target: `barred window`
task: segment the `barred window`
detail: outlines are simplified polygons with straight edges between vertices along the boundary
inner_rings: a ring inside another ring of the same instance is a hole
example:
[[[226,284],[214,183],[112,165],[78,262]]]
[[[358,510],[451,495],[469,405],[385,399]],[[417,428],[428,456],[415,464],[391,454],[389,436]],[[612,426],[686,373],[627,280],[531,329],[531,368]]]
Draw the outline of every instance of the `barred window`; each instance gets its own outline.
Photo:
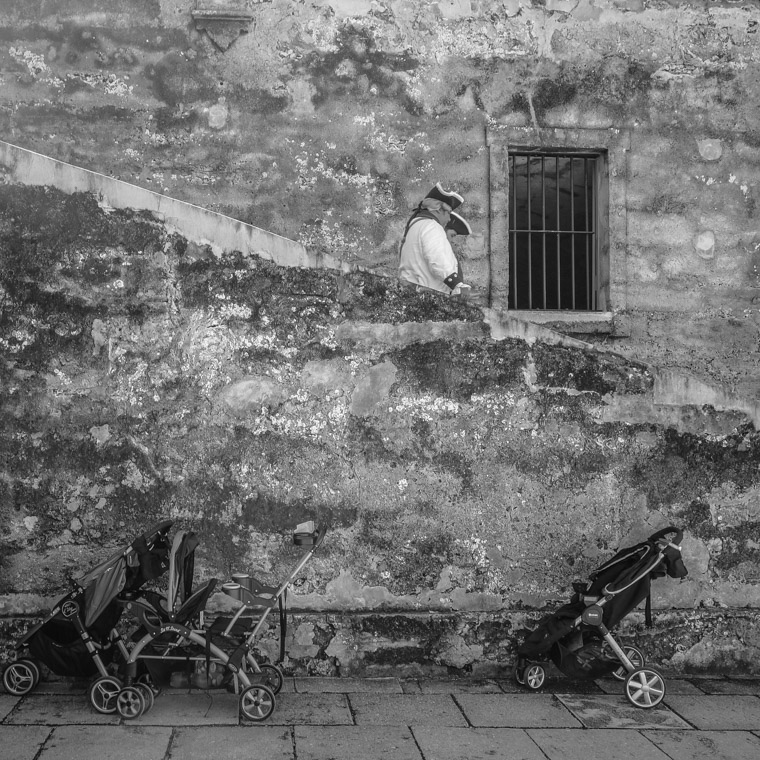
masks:
[[[604,232],[607,226],[601,223],[600,208],[607,198],[603,179],[606,175],[604,153],[509,151],[509,283],[508,308],[530,310],[600,311],[607,308],[605,291],[607,282]]]

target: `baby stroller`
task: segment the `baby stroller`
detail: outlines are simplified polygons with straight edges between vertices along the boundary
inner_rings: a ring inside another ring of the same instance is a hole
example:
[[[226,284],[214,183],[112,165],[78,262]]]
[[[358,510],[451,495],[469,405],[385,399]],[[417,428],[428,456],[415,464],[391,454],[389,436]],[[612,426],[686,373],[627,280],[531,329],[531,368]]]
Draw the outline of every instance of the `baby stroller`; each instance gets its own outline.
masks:
[[[317,528],[312,521],[296,526],[293,538],[295,545],[305,547],[306,551],[286,579],[277,586],[266,585],[247,573],[233,574],[231,581],[222,585],[222,591],[242,604],[233,616],[218,616],[208,628],[208,632],[214,641],[225,647],[234,647],[234,659],[240,662],[240,670],[251,672],[263,677],[266,685],[276,694],[280,692],[283,682],[283,673],[277,665],[269,663],[259,664],[254,654],[255,642],[267,623],[267,618],[276,605],[279,609],[279,662],[283,661],[285,654],[285,642],[287,631],[287,593],[295,580],[324,540],[326,530],[325,526]],[[235,688],[239,687],[235,675]]]
[[[173,684],[203,688],[221,688],[234,681],[236,693],[241,686],[239,708],[242,716],[254,721],[264,720],[272,714],[276,703],[275,696],[282,684],[282,675],[276,666],[259,666],[242,642],[220,632],[218,626],[204,626],[204,612],[206,604],[217,583],[213,578],[190,594],[192,579],[192,557],[197,541],[195,534],[182,532],[175,536],[170,559],[169,586],[166,598],[150,592],[125,603],[126,608],[136,614],[140,627],[134,637],[135,643],[127,661],[125,682],[116,699],[117,712],[125,719],[134,719],[148,711],[161,687]],[[150,676],[153,688],[149,696],[136,678],[139,665],[144,665]],[[323,537],[323,532],[315,531],[311,538],[315,546]],[[278,602],[276,596],[265,601],[269,609]],[[185,676],[183,680],[176,679],[176,675]],[[298,570],[306,563],[303,559]]]
[[[518,648],[515,675],[517,682],[532,690],[540,689],[545,679],[544,663],[551,660],[564,675],[574,678],[595,678],[610,674],[619,680],[625,680],[625,696],[635,707],[652,708],[659,704],[665,696],[665,681],[658,671],[645,665],[643,654],[634,646],[620,647],[610,632],[624,617],[646,599],[646,623],[651,626],[650,587],[651,579],[667,575],[674,578],[683,578],[688,574],[681,558],[682,531],[672,526],[651,535],[646,541],[622,550],[591,574],[587,583],[578,581],[573,584],[574,594],[570,601],[542,621]]]
[[[14,646],[17,651],[28,650],[30,656],[17,659],[6,667],[3,673],[3,685],[9,693],[18,696],[31,692],[39,683],[41,676],[40,662],[58,676],[81,677],[98,676],[90,685],[88,693],[90,701],[97,711],[108,714],[116,711],[115,697],[121,687],[121,681],[107,670],[117,652],[126,661],[128,653],[125,643],[115,628],[122,614],[119,598],[136,592],[147,582],[160,576],[168,567],[168,551],[167,534],[172,525],[172,521],[162,521],[82,576],[72,580],[73,590],[57,602],[46,618],[29,630]]]

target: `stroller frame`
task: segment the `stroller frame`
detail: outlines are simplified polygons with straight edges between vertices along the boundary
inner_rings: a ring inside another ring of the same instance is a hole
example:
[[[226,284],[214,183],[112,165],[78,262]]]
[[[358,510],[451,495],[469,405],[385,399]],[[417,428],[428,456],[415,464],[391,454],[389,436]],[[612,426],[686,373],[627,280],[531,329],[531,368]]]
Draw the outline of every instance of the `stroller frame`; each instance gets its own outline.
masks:
[[[72,676],[95,674],[96,678],[90,685],[88,694],[91,704],[98,712],[109,714],[116,711],[115,697],[121,686],[120,679],[108,672],[112,654],[118,653],[125,663],[130,654],[122,637],[115,627],[121,616],[120,598],[135,592],[146,582],[159,576],[165,568],[167,534],[173,523],[167,519],[158,523],[130,543],[84,574],[71,580],[72,590],[58,601],[44,618],[29,630],[15,645],[16,650],[28,649],[32,656],[19,658],[8,665],[3,672],[3,685],[9,693],[19,696],[29,693],[40,683],[42,673],[39,660],[57,675]],[[45,628],[66,632],[66,645],[56,641]],[[76,646],[81,662],[66,662],[66,654],[73,655]]]
[[[303,569],[324,540],[326,528],[320,527],[308,538],[296,534],[295,539],[298,544],[309,547],[288,576],[279,586],[267,586],[249,575],[237,574],[233,575],[233,581],[224,584],[221,589],[229,596],[241,602],[241,606],[229,621],[223,618],[216,626],[218,631],[223,623],[227,623],[221,631],[221,636],[230,637],[240,630],[239,622],[246,610],[258,610],[261,615],[249,633],[244,636],[244,644],[247,649],[247,659],[251,666],[258,671],[259,667],[251,651],[258,635],[275,605],[280,605],[280,660],[283,660],[286,629],[285,620],[285,604],[288,590]]]
[[[157,603],[157,595],[132,599],[126,602],[127,609],[135,613],[145,633],[137,640],[127,659],[125,682],[116,699],[117,712],[125,719],[136,719],[149,710],[159,690],[154,686],[148,696],[136,676],[139,663],[155,667],[161,663],[182,665],[187,670],[205,665],[207,676],[211,665],[220,665],[234,682],[234,692],[239,694],[239,709],[242,716],[253,721],[262,721],[270,716],[276,706],[276,695],[282,687],[283,675],[276,665],[258,663],[251,650],[252,641],[261,629],[269,612],[284,596],[288,588],[322,542],[326,529],[320,527],[307,538],[300,538],[312,544],[287,579],[277,588],[259,585],[257,597],[237,584],[226,584],[223,590],[228,594],[234,585],[234,596],[244,603],[230,622],[222,617],[207,628],[203,623],[203,610],[218,581],[212,579],[181,602],[182,577],[177,571],[176,551],[183,538],[179,534],[175,539],[170,566],[169,593],[164,604]],[[242,641],[237,638],[240,620],[243,610],[263,606],[264,612],[253,630]],[[295,533],[294,540],[299,543],[299,534]]]
[[[579,612],[574,618],[569,619],[561,636],[548,637],[543,648],[545,653],[571,633],[575,633],[577,649],[583,644],[584,632],[604,643],[614,657],[606,655],[601,664],[617,679],[625,681],[625,697],[636,707],[647,709],[656,707],[665,697],[665,681],[660,672],[645,665],[644,655],[634,646],[621,646],[610,631],[628,612],[612,611],[611,606],[627,592],[637,594],[631,600],[631,610],[642,601],[642,586],[647,600],[646,622],[650,624],[649,595],[649,576],[665,567],[662,573],[681,578],[687,574],[681,559],[682,530],[670,526],[654,534],[641,544],[621,551],[591,575],[589,583],[575,582],[573,586],[575,593],[572,602],[560,609],[568,613]],[[519,649],[514,673],[517,682],[531,690],[541,689],[546,676],[544,665],[532,656],[526,641]],[[635,563],[620,576],[608,582],[604,582],[615,568],[631,560]]]

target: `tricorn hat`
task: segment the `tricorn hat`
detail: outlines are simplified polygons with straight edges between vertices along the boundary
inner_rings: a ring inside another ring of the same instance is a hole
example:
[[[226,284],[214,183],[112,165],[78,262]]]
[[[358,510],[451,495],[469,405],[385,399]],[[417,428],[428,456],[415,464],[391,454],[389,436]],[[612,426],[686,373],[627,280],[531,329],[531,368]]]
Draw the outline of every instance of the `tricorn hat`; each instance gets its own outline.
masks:
[[[446,225],[445,229],[454,231],[456,235],[471,235],[472,230],[468,222],[463,217],[453,211],[450,216],[450,220]]]
[[[451,208],[453,210],[460,206],[464,201],[464,198],[459,194],[453,191],[448,190],[444,190],[439,181],[425,197],[436,199],[448,204]]]

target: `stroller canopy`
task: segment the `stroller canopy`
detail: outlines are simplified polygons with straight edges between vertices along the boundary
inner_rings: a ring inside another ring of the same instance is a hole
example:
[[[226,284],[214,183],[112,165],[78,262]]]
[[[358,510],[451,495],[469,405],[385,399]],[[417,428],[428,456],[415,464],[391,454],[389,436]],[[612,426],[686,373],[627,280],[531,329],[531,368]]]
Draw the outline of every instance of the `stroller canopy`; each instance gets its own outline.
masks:
[[[191,531],[178,531],[173,540],[169,562],[168,590],[166,600],[167,613],[175,614],[192,592],[195,551],[199,541],[195,533]]]
[[[172,521],[162,521],[134,540],[125,548],[118,551],[76,580],[85,591],[85,627],[92,625],[116,596],[124,590],[131,591],[137,590],[142,584],[161,575],[166,568],[167,547],[166,536],[172,525]]]

